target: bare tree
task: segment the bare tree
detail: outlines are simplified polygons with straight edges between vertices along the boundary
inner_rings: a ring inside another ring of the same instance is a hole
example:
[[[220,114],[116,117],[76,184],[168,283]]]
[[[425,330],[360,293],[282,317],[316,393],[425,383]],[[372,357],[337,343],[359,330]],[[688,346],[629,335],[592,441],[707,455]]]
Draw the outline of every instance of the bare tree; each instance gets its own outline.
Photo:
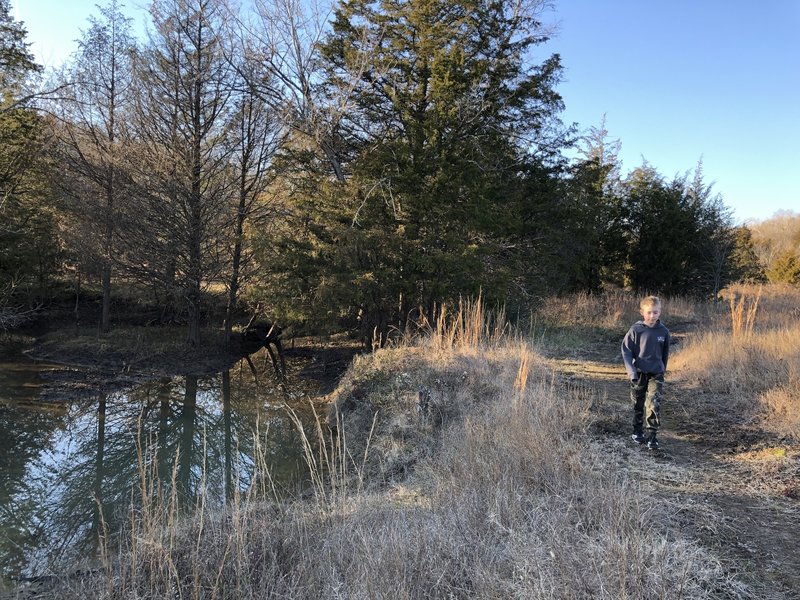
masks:
[[[779,211],[770,218],[750,225],[753,236],[753,243],[760,262],[765,268],[769,268],[782,256],[789,254],[800,256],[800,214],[789,211]]]
[[[136,45],[130,33],[130,20],[123,15],[118,0],[112,0],[106,7],[100,9],[102,18],[89,17],[90,26],[79,42],[79,49],[69,72],[69,84],[64,86],[64,97],[58,105],[61,109],[62,125],[56,130],[62,141],[60,159],[72,177],[65,178],[65,188],[71,198],[70,210],[83,225],[82,230],[90,234],[81,240],[99,264],[103,296],[100,330],[106,332],[110,330],[112,268],[115,252],[115,219],[122,193],[124,177],[120,165],[125,133],[124,111],[129,107],[132,82],[131,59]]]
[[[248,258],[245,242],[245,226],[248,221],[253,228],[265,227],[272,211],[265,193],[270,181],[269,170],[273,158],[280,146],[286,130],[282,125],[275,111],[248,85],[243,85],[241,90],[235,95],[234,102],[235,107],[229,127],[228,141],[231,165],[236,177],[236,204],[233,221],[233,240],[231,248],[231,269],[228,280],[228,295],[224,327],[227,341],[231,336],[232,322],[237,306],[240,285],[247,274]],[[238,69],[240,73],[248,74],[251,67],[240,60]]]
[[[301,146],[309,144],[322,152],[336,179],[343,182],[346,178],[344,156],[347,151],[341,129],[343,118],[352,107],[350,97],[364,71],[375,66],[369,64],[370,50],[380,42],[365,30],[361,42],[360,68],[348,75],[347,82],[340,83],[335,94],[322,85],[323,76],[320,67],[319,45],[329,28],[328,21],[332,14],[332,5],[321,1],[281,0],[253,0],[255,18],[248,22],[241,22],[241,44],[250,67],[241,73],[250,88],[279,113],[295,139],[295,143]]]
[[[150,7],[153,27],[148,44],[137,63],[137,72],[141,87],[134,120],[136,152],[136,175],[140,208],[128,228],[131,268],[160,278],[186,304],[188,323],[187,341],[194,346],[200,343],[203,286],[219,276],[221,267],[221,236],[232,185],[228,172],[230,147],[223,143],[230,117],[232,88],[230,63],[226,60],[225,37],[221,33],[224,23],[221,2],[217,0],[157,0]],[[137,240],[147,241],[144,248]]]

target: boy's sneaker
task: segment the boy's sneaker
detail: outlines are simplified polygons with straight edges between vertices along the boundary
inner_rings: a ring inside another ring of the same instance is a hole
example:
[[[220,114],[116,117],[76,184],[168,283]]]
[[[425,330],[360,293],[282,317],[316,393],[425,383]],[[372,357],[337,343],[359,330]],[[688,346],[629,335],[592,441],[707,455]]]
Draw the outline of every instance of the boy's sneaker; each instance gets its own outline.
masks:
[[[636,443],[639,444],[643,444],[646,442],[646,438],[644,437],[643,433],[640,432],[636,432],[631,435],[631,439]]]
[[[652,434],[650,438],[648,439],[647,444],[648,449],[653,450],[659,449],[659,447],[660,447],[655,434]]]

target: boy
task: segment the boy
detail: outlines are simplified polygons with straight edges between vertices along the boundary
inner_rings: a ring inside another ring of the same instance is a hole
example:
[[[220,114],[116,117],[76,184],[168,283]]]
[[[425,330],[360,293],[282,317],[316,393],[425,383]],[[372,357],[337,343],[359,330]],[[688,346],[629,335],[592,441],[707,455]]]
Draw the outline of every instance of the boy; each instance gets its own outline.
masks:
[[[670,339],[669,330],[660,322],[661,302],[657,296],[647,296],[640,301],[640,313],[643,319],[634,324],[623,339],[622,346],[622,356],[631,384],[631,396],[634,406],[633,429],[632,439],[639,444],[647,443],[648,448],[654,450],[660,448],[656,437],[660,424],[660,408],[664,378],[669,355]],[[643,435],[645,422],[648,436]]]

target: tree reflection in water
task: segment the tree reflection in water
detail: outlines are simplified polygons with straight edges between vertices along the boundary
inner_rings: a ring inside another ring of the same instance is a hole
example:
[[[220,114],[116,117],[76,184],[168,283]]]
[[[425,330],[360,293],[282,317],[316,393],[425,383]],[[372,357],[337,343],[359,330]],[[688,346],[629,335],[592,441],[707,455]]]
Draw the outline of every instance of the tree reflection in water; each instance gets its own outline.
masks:
[[[0,515],[2,519],[2,571],[4,575],[26,575],[42,572],[60,562],[96,554],[98,535],[120,531],[131,506],[140,506],[143,495],[166,502],[174,497],[177,510],[190,512],[201,498],[207,508],[221,507],[239,491],[246,491],[262,461],[269,467],[271,477],[289,495],[301,485],[304,471],[300,438],[282,406],[289,397],[284,387],[259,385],[248,368],[232,371],[208,377],[189,376],[157,381],[99,399],[96,403],[70,407],[64,414],[0,405],[0,435],[5,463],[0,469],[3,484],[0,490]],[[309,392],[298,391],[290,395],[304,397],[296,408],[302,410]],[[255,448],[264,455],[255,457]]]

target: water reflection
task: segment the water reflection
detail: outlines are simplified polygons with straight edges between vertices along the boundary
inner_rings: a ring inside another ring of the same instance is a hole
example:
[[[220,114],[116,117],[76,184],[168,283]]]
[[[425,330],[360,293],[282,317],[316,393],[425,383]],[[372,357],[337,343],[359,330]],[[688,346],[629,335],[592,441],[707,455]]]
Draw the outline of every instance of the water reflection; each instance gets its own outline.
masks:
[[[138,503],[143,495],[162,498],[175,497],[180,510],[192,510],[201,495],[206,505],[221,506],[252,483],[261,462],[269,466],[271,478],[285,494],[297,490],[304,473],[301,442],[283,406],[286,401],[301,411],[314,390],[301,388],[298,380],[280,386],[265,373],[258,380],[247,366],[208,377],[189,376],[152,382],[90,402],[46,409],[36,402],[35,373],[29,372],[28,396],[23,399],[0,390],[0,522],[0,567],[4,576],[42,573],[55,562],[93,554],[101,527],[112,534],[122,526],[131,502]],[[24,378],[5,363],[0,363],[0,377]]]

